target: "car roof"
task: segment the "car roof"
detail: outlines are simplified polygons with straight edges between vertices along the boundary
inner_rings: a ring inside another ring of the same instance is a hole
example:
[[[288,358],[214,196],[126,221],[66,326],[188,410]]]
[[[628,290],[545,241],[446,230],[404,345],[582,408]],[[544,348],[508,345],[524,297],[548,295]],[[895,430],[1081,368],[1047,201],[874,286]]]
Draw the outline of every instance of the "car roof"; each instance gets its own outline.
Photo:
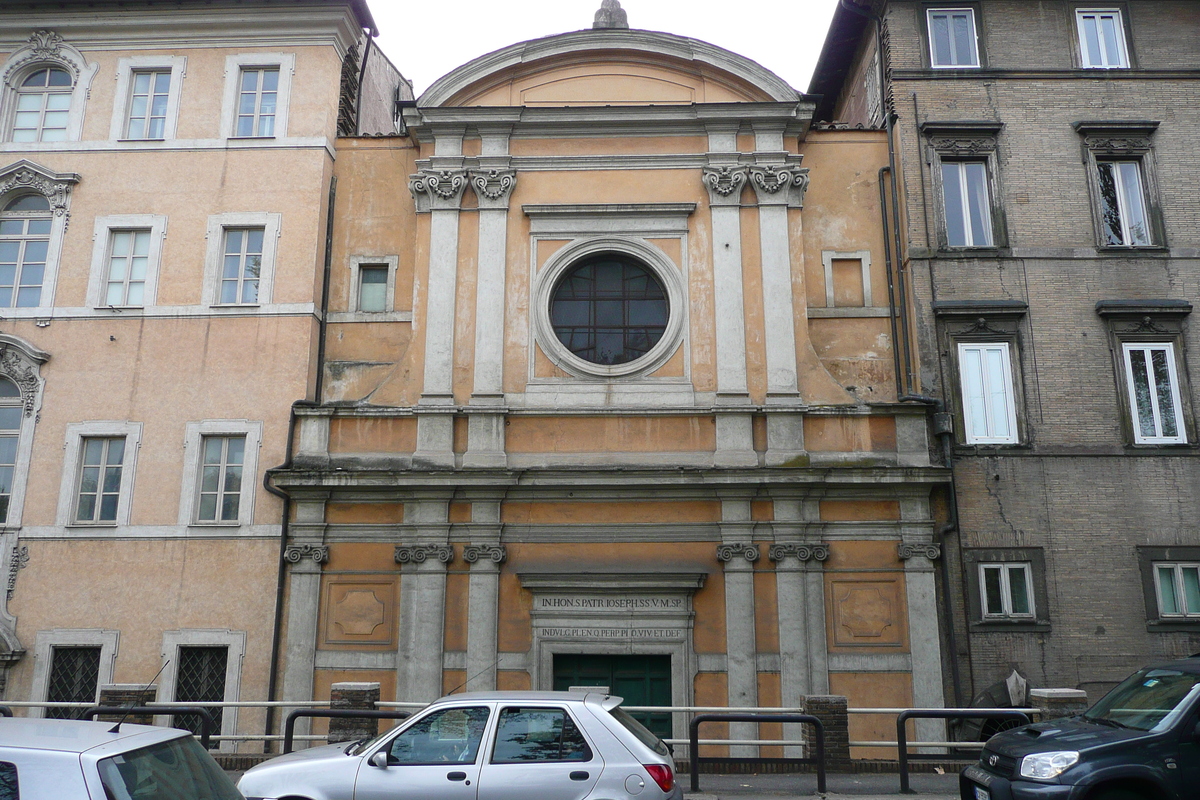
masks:
[[[445,696],[434,701],[435,704],[466,701],[491,702],[584,702],[590,698],[595,702],[612,696],[601,692],[557,691],[481,691],[459,693]],[[621,698],[614,698],[619,702]]]
[[[1182,659],[1173,661],[1156,663],[1149,665],[1144,669],[1173,669],[1187,672],[1200,674],[1200,654],[1198,654]]]
[[[99,746],[119,742],[134,747],[140,747],[180,737],[188,733],[175,729],[126,723],[121,723],[117,732],[112,732],[114,722],[18,718],[0,718],[0,747],[76,753],[81,753]]]

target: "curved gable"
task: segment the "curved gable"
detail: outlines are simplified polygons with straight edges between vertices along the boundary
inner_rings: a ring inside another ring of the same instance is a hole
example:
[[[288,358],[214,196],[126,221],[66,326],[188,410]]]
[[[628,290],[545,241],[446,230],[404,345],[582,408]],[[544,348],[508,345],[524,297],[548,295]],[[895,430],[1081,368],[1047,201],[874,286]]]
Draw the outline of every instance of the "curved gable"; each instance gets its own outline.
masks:
[[[658,32],[608,29],[579,31],[521,43],[490,53],[459,67],[435,82],[418,100],[418,107],[490,106],[670,105],[705,103],[797,101],[801,95],[779,77],[752,60],[702,41]]]

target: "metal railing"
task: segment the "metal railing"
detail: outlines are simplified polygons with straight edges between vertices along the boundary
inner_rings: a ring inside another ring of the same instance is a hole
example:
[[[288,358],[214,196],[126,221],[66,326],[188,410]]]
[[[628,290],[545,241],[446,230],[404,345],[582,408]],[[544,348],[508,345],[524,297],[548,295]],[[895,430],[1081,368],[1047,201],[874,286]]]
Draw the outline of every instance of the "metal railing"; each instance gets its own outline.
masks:
[[[699,755],[699,744],[698,733],[699,725],[706,722],[764,722],[809,724],[814,726],[816,758],[795,759],[799,762],[815,763],[817,767],[817,782],[818,792],[824,796],[826,789],[825,749],[824,728],[823,723],[815,716],[798,713],[700,713],[692,719],[689,726],[689,759],[691,792],[699,792],[699,765],[701,761],[711,761],[715,759],[702,759]]]
[[[897,715],[896,721],[899,770],[900,793],[913,793],[909,785],[909,760],[907,734],[905,723],[909,719],[1014,719],[1028,725],[1030,721],[1028,716],[1021,711],[1009,709],[1004,710],[962,709],[906,709]]]
[[[335,718],[392,719],[404,719],[412,715],[408,712],[398,711],[347,709],[298,709],[290,713],[286,718],[283,749],[283,755],[292,752],[294,730],[297,719],[304,717]]]
[[[187,706],[173,705],[169,707],[160,705],[149,706],[93,706],[87,709],[80,715],[80,719],[92,719],[101,714],[130,716],[135,715],[194,714],[200,717],[202,723],[200,738],[201,745],[207,750],[210,746],[212,733],[215,729],[214,719],[209,711],[205,708],[197,706]]]

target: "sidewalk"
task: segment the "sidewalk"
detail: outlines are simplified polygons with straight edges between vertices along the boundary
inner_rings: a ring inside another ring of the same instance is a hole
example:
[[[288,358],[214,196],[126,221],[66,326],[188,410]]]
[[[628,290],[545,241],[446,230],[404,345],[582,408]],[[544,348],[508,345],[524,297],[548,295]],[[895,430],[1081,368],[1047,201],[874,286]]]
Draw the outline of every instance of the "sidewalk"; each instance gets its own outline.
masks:
[[[690,776],[685,774],[677,776],[688,800],[777,800],[789,797],[803,798],[817,796],[816,776],[812,774],[731,775],[715,775],[701,774],[700,779],[700,793],[690,793]],[[899,794],[899,779],[897,774],[840,774],[830,773],[827,777],[827,800],[891,800],[912,796]],[[958,800],[958,776],[957,772],[943,775],[916,773],[910,775],[910,785],[918,794],[919,800]]]

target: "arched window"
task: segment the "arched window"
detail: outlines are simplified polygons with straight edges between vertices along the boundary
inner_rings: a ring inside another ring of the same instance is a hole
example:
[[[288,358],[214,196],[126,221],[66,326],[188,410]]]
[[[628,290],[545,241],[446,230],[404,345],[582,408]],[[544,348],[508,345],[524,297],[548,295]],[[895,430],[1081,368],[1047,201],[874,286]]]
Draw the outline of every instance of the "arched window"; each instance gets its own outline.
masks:
[[[0,377],[0,523],[8,522],[10,502],[11,503],[18,452],[18,446],[23,416],[23,399],[17,386],[9,379]]]
[[[70,109],[74,83],[69,72],[59,67],[47,66],[35,70],[27,75],[16,88],[16,109],[12,132],[12,142],[57,142],[67,140]]]
[[[8,201],[0,212],[0,308],[27,308],[39,306],[44,282],[53,217],[50,204],[45,196],[36,194],[22,194]]]

